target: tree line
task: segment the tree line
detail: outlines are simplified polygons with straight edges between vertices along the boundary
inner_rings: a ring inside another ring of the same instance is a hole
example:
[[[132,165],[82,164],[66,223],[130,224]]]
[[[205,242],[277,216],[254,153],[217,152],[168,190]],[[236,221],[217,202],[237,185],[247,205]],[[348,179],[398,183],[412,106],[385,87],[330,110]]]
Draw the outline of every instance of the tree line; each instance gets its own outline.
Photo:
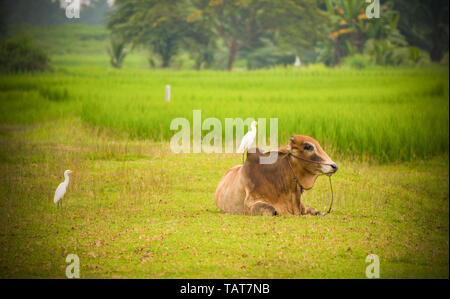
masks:
[[[369,19],[366,14],[368,3],[364,0],[155,0],[115,0],[112,7],[108,5],[106,0],[83,1],[81,19],[67,19],[58,0],[0,0],[0,35],[4,37],[8,24],[22,23],[54,25],[72,23],[103,24],[109,29],[111,41],[108,50],[112,66],[120,68],[128,52],[138,47],[150,51],[149,65],[154,66],[169,67],[181,52],[195,61],[195,68],[223,68],[232,69],[237,60],[246,61],[248,69],[281,64],[292,64],[298,55],[305,63],[320,62],[330,66],[348,63],[360,68],[367,64],[390,65],[417,65],[448,60],[449,27],[448,23],[448,0],[385,0],[380,3],[380,19]]]
[[[195,59],[197,68],[210,67],[220,49],[226,49],[226,68],[231,70],[238,56],[256,59],[283,62],[283,56],[290,56],[290,62],[295,55],[308,56],[310,61],[321,61],[328,65],[337,65],[346,57],[358,55],[363,56],[377,64],[390,65],[417,64],[426,58],[439,62],[448,50],[448,0],[438,0],[426,2],[411,0],[384,1],[380,8],[381,17],[377,19],[369,19],[365,11],[368,4],[361,0],[178,0],[116,0],[113,8],[106,20],[112,36],[111,49],[123,48],[128,45],[132,48],[137,46],[147,48],[161,58],[161,67],[168,67],[174,57],[181,50],[189,52]],[[123,51],[116,51],[118,55],[123,55]]]

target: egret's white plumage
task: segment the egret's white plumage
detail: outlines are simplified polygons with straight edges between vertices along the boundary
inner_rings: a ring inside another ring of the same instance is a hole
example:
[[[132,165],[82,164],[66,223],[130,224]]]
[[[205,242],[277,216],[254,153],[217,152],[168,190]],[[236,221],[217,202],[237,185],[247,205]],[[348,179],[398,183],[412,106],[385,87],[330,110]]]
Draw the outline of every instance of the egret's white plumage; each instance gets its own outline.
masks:
[[[66,170],[64,173],[65,180],[58,186],[55,192],[54,199],[54,203],[62,206],[62,200],[66,192],[67,187],[69,183],[69,175],[71,172],[71,170]]]
[[[255,140],[257,131],[256,129],[256,125],[259,124],[255,121],[254,120],[251,124],[251,130],[245,134],[237,151],[239,153],[243,153],[243,161],[244,159],[245,151],[252,145]]]

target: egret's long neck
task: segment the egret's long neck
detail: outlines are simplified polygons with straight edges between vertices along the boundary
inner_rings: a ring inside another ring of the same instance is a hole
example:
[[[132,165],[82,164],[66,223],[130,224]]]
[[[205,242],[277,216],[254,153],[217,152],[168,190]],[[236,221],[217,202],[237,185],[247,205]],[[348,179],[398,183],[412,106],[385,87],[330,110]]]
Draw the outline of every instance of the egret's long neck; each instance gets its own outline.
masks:
[[[67,186],[69,183],[69,175],[65,173],[64,176],[65,177],[64,184]]]
[[[252,134],[253,132],[255,135],[256,131],[256,126],[254,125],[251,126],[252,130]]]

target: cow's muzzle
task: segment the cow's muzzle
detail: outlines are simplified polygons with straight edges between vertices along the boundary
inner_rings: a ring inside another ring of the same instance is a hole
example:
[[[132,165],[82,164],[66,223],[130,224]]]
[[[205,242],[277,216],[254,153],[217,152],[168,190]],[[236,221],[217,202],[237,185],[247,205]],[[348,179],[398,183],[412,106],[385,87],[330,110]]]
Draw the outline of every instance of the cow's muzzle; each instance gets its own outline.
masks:
[[[327,163],[323,170],[324,170],[323,173],[329,176],[337,172],[338,168],[337,164],[333,162],[331,163]]]

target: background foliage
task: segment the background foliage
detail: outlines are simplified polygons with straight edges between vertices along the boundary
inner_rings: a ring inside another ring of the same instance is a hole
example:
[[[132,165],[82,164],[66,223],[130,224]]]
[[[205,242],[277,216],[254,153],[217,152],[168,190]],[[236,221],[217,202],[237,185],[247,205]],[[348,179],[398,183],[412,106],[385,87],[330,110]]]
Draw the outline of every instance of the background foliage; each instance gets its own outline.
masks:
[[[0,42],[0,72],[5,72],[9,73],[35,71],[44,71],[50,69],[50,60],[46,52],[32,44],[31,37],[23,36]]]
[[[344,57],[355,56],[370,57],[370,65],[421,65],[448,61],[448,42],[449,38],[448,15],[449,2],[444,0],[434,1],[381,1],[381,19],[368,19],[365,13],[367,2],[357,0],[288,0],[284,1],[268,0],[261,1],[251,0],[182,0],[176,1],[130,0],[117,0],[111,8],[105,0],[92,0],[90,5],[82,5],[81,19],[67,19],[58,2],[49,0],[27,1],[2,0],[2,12],[5,16],[0,24],[0,35],[12,37],[17,31],[17,25],[30,24],[34,25],[83,23],[91,25],[105,25],[109,29],[104,34],[122,42],[129,51],[145,52],[147,56],[144,60],[148,67],[196,68],[231,69],[235,67],[252,69],[277,65],[293,64],[296,55],[305,64],[318,62],[330,66],[340,65]]]

